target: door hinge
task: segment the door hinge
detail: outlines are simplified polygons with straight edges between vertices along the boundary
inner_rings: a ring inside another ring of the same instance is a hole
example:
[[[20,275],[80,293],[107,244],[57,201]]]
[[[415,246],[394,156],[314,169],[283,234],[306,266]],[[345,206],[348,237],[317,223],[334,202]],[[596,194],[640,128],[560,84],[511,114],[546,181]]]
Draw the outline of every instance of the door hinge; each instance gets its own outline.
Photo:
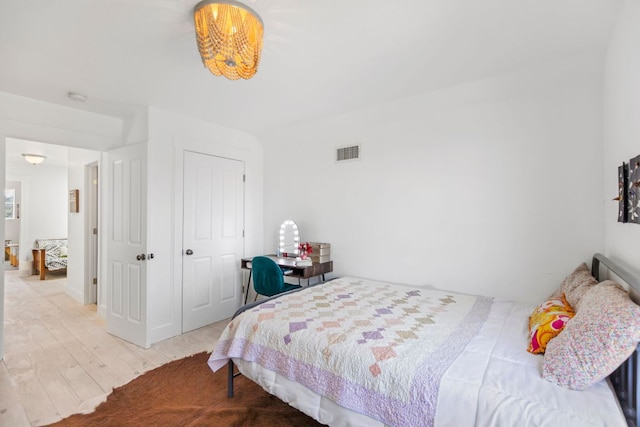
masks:
[[[93,228],[93,229],[92,231],[95,236],[96,234],[97,236],[98,232],[97,228]]]
[[[243,182],[246,182],[246,176],[247,175],[243,174]]]
[[[97,278],[93,278],[93,284],[96,285],[97,285]]]
[[[244,239],[245,235],[245,230],[243,230],[242,232],[242,236]]]

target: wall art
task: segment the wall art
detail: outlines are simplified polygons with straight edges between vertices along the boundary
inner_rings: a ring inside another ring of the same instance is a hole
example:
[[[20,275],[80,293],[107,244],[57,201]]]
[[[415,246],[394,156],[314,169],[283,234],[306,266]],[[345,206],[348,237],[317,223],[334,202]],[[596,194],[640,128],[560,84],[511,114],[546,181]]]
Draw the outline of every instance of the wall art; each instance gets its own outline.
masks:
[[[627,188],[628,206],[628,221],[632,223],[640,224],[640,197],[639,193],[640,189],[640,155],[630,160],[629,169],[629,176]]]
[[[628,211],[629,213],[627,192],[628,184],[628,165],[623,162],[622,166],[618,166],[618,196],[614,200],[618,200],[618,222],[627,223],[628,221]]]

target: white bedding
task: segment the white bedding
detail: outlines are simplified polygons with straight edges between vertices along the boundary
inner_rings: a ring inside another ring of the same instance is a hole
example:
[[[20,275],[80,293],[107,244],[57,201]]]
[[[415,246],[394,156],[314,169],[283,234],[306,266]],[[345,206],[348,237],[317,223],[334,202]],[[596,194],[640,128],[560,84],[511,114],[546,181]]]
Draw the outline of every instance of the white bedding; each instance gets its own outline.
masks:
[[[542,356],[526,353],[528,317],[534,307],[508,302],[494,301],[489,317],[480,330],[446,372],[441,381],[435,422],[436,426],[627,426],[611,387],[604,380],[585,391],[571,391],[552,384],[542,379],[540,373]],[[233,360],[243,374],[261,385],[264,389],[321,422],[333,426],[382,426],[380,422],[358,413],[346,409],[302,386],[256,364],[237,359]]]

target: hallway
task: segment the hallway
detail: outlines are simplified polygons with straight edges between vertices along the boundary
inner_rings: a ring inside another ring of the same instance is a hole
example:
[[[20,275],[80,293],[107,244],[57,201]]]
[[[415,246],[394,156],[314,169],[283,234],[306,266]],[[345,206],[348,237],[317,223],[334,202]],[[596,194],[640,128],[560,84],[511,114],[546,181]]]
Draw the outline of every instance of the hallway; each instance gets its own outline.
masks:
[[[143,349],[106,333],[104,320],[97,316],[95,305],[82,305],[64,293],[66,277],[50,275],[43,281],[38,280],[38,276],[19,276],[8,271],[5,275],[5,358],[0,364],[0,426],[24,427],[52,423],[73,413],[90,411],[110,393],[112,389],[128,382],[143,373],[172,360],[203,351],[211,351],[227,322],[223,321],[155,344],[150,349]]]

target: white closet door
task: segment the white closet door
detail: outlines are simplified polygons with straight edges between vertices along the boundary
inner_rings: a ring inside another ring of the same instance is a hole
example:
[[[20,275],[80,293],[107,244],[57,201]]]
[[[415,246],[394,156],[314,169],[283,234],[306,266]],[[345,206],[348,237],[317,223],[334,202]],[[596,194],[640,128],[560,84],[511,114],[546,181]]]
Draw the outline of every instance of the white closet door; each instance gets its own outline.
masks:
[[[240,305],[242,290],[240,266],[243,250],[244,204],[244,163],[240,161],[185,151],[184,156],[183,268],[183,324],[182,331],[186,332],[232,316]]]

